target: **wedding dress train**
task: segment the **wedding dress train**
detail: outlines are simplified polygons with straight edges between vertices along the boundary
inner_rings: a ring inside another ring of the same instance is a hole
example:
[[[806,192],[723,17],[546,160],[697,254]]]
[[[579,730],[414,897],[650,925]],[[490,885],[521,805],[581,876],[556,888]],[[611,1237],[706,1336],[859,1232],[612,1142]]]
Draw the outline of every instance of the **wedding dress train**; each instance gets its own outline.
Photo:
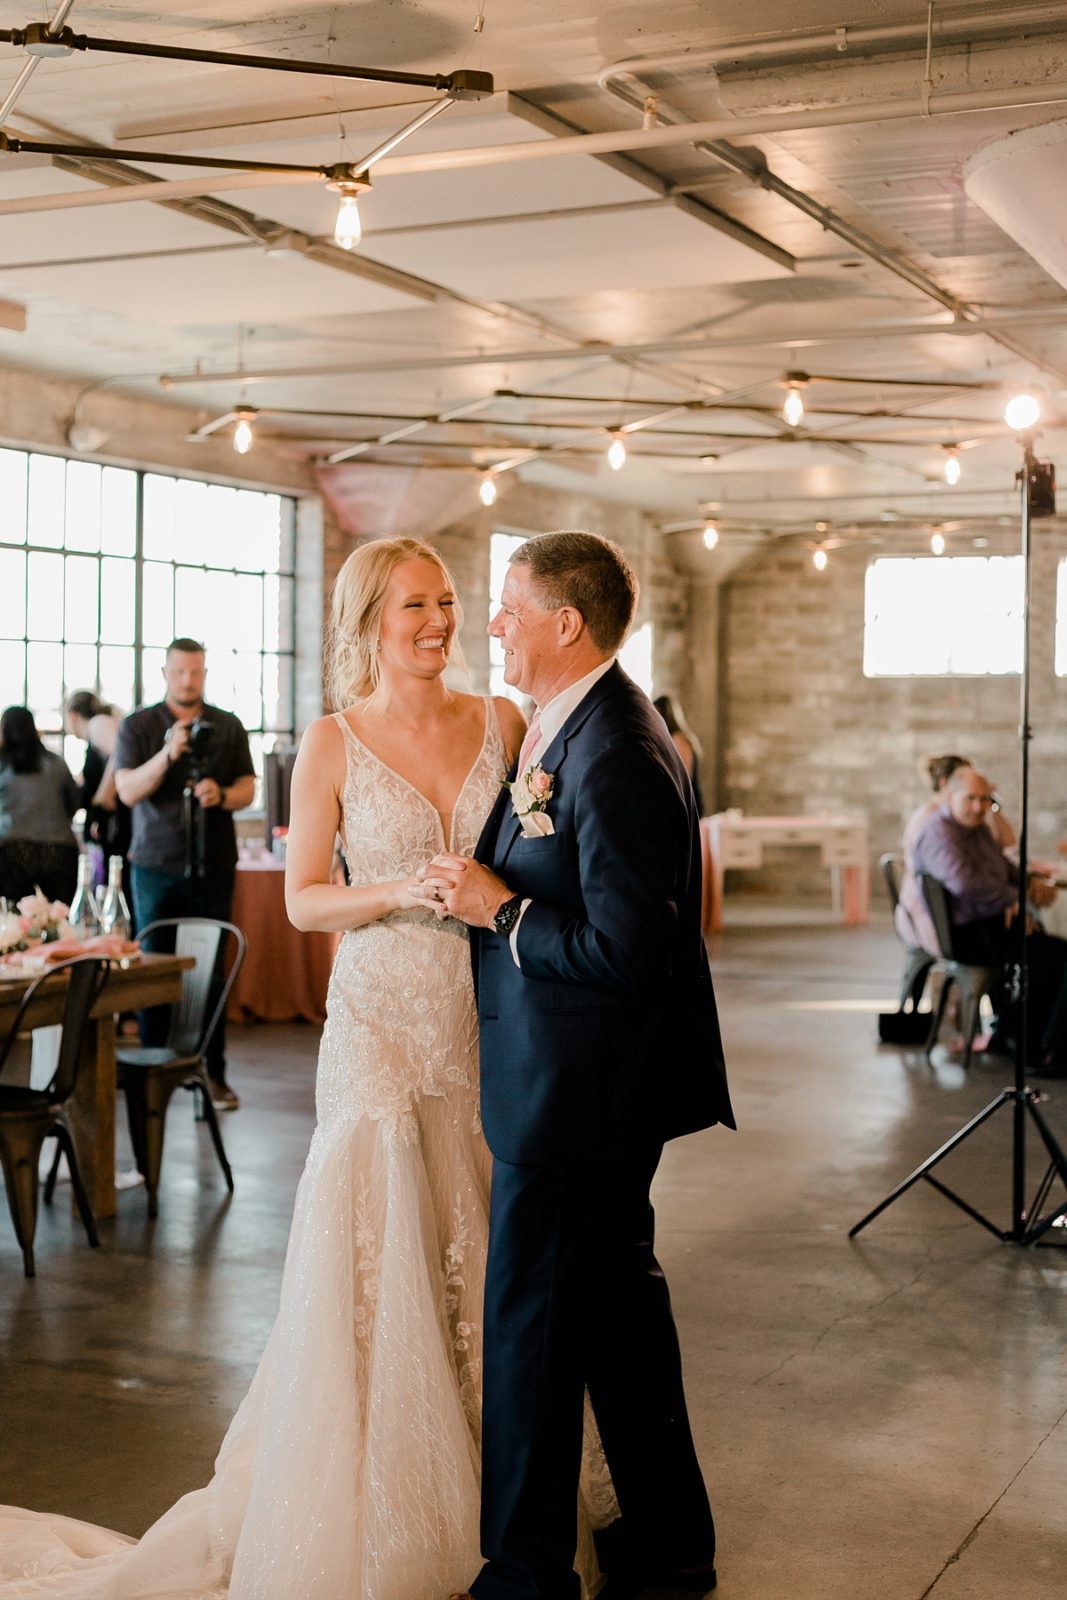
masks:
[[[225,1437],[210,1484],[182,1498],[139,1541],[52,1514],[0,1509],[0,1600],[438,1600],[467,1586],[480,1564],[478,1544],[481,1291],[486,1253],[489,1163],[478,1119],[476,1028],[466,929],[412,909],[344,935],[331,979],[316,1082],[317,1125],[297,1195],[276,1321],[254,1380]],[[347,753],[344,822],[348,862],[356,885],[407,877],[445,845],[470,854],[504,776],[505,752],[490,700],[482,747],[459,795],[448,840],[430,803],[359,741],[340,716]]]

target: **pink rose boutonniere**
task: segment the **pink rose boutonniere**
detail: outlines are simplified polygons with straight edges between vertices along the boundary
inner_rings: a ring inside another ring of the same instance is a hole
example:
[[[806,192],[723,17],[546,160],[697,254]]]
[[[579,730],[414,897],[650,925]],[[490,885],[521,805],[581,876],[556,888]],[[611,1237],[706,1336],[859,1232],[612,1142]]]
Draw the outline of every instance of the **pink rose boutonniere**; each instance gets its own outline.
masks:
[[[554,832],[552,821],[546,811],[554,790],[554,774],[546,772],[540,764],[535,764],[510,784],[505,781],[505,787],[510,789],[514,814],[520,822],[524,837],[533,838],[549,836]]]

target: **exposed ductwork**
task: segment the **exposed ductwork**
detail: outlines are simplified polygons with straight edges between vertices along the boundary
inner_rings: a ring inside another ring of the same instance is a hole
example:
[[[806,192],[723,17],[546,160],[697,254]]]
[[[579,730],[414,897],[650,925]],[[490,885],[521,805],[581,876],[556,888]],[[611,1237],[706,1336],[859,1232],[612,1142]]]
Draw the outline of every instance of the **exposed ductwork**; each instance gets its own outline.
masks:
[[[1067,288],[1067,216],[1061,200],[1067,189],[1067,121],[1057,121],[1019,131],[986,146],[971,157],[964,168],[964,187],[969,198],[1057,282]]]

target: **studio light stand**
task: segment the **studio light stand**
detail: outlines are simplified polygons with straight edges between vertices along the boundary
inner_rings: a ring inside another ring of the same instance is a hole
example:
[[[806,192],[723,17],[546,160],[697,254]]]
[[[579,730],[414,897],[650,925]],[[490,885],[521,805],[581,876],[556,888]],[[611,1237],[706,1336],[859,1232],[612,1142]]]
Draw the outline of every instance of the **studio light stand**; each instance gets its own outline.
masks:
[[[848,1232],[851,1239],[922,1179],[999,1240],[1022,1245],[1036,1244],[1067,1212],[1067,1198],[1058,1208],[1042,1213],[1057,1177],[1067,1192],[1067,1158],[1040,1109],[1041,1094],[1027,1085],[1029,957],[1027,938],[1027,898],[1029,858],[1029,759],[1032,730],[1030,721],[1031,635],[1031,518],[1055,514],[1055,474],[1053,464],[1039,462],[1035,457],[1033,428],[1019,435],[1025,458],[1015,481],[1020,484],[1021,518],[1021,551],[1023,558],[1023,651],[1020,723],[1021,763],[1021,817],[1019,841],[1019,900],[1016,918],[1017,948],[1012,988],[1017,1007],[1015,1037],[1014,1082],[926,1160]],[[1010,1106],[1012,1122],[1011,1223],[1007,1228],[1000,1227],[934,1175],[933,1169],[997,1113]],[[1026,1201],[1026,1138],[1029,1125],[1035,1127],[1049,1161],[1029,1208]]]

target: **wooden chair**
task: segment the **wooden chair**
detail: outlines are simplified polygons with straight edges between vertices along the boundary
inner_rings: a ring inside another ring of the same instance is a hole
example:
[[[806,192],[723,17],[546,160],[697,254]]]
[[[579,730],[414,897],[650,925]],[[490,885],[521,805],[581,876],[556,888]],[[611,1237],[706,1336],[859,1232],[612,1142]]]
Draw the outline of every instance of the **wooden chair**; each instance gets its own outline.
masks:
[[[941,954],[934,967],[944,979],[926,1048],[928,1059],[937,1041],[951,989],[955,986],[959,993],[959,1025],[964,1041],[963,1066],[970,1067],[974,1039],[979,1027],[982,996],[997,994],[1005,985],[1005,970],[1003,966],[986,966],[964,963],[954,956],[949,892],[939,880],[925,873],[920,875],[920,884],[936,933]]]
[[[909,943],[902,936],[896,922],[896,911],[900,901],[900,890],[906,869],[904,857],[897,853],[885,853],[880,858],[880,867],[888,892],[893,913],[894,929],[905,951],[905,963],[901,981],[899,1007],[901,1013],[907,1011],[909,1000],[912,1013],[918,1011],[929,973],[935,963],[935,958],[921,946]]]
[[[60,1155],[66,1154],[77,1206],[91,1246],[97,1247],[100,1242],[93,1211],[82,1179],[66,1112],[76,1087],[84,1035],[91,1010],[106,980],[109,964],[105,958],[85,957],[57,964],[32,983],[23,996],[7,1036],[0,1048],[0,1076],[30,1005],[46,986],[66,985],[60,1044],[56,1068],[49,1085],[40,1089],[0,1083],[0,1155],[10,1211],[27,1278],[35,1277],[34,1248],[39,1186],[38,1167],[44,1140],[51,1136],[57,1140],[56,1156],[44,1190],[45,1203],[52,1201]]]
[[[181,1001],[172,1007],[166,1045],[158,1047],[128,1047],[120,1044],[116,1052],[119,1086],[125,1091],[130,1134],[137,1165],[145,1180],[150,1218],[158,1216],[158,1191],[167,1108],[174,1092],[180,1087],[200,1095],[199,1116],[207,1125],[229,1192],[234,1192],[234,1181],[221,1136],[216,1108],[212,1102],[205,1053],[222,1016],[245,954],[246,942],[240,930],[231,923],[204,918],[159,918],[138,933],[141,941],[164,929],[174,929],[176,954],[194,957],[195,966],[182,974]],[[224,961],[224,939],[228,947],[228,964],[209,1015],[216,969]]]

